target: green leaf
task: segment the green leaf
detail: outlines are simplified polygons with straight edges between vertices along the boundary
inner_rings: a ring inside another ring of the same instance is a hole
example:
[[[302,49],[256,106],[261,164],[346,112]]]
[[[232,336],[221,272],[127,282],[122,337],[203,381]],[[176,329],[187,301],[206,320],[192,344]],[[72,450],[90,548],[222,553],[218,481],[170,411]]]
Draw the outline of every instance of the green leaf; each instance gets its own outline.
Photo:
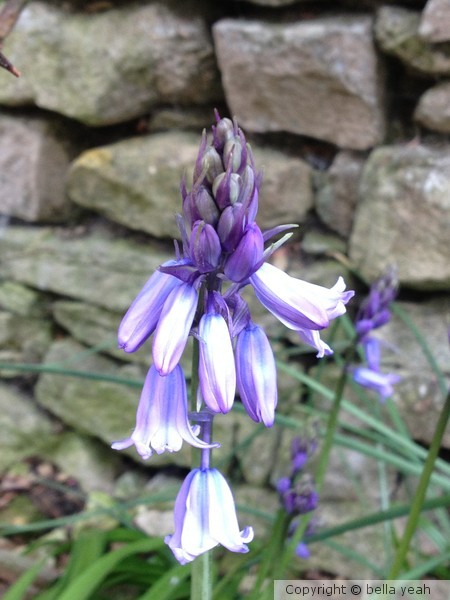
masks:
[[[3,597],[3,600],[23,600],[28,589],[38,575],[46,561],[42,560],[23,573],[20,577],[6,593]]]
[[[176,565],[168,571],[145,593],[138,598],[138,600],[174,600],[176,591],[182,586],[190,574],[190,565]]]
[[[164,546],[164,542],[160,539],[155,539],[151,538],[133,542],[119,549],[113,551],[103,556],[72,581],[60,595],[58,600],[89,600],[90,596],[101,583],[115,568],[123,559],[132,554],[156,551]]]

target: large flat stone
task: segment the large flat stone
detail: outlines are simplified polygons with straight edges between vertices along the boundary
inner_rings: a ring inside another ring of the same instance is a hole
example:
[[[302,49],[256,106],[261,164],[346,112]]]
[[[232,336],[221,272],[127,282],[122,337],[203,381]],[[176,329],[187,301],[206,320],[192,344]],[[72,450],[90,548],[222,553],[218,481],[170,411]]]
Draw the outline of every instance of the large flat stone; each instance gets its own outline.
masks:
[[[325,140],[346,148],[366,149],[380,142],[384,134],[384,118],[382,94],[383,80],[372,38],[373,20],[369,17],[350,16],[343,18],[323,18],[288,24],[276,24],[264,22],[226,19],[218,21],[213,28],[218,62],[228,103],[244,128],[254,132],[285,131]],[[242,83],[251,81],[251,86]]]
[[[427,90],[420,98],[414,114],[414,119],[426,128],[446,134],[450,133],[450,82],[446,81],[434,86]]]
[[[0,237],[0,252],[4,260],[0,261],[0,276],[35,288],[71,298],[81,300],[122,313],[126,309],[147,280],[157,267],[168,259],[173,258],[173,254],[155,245],[139,244],[126,240],[115,239],[103,233],[72,230],[62,230],[56,231],[46,227],[34,227],[8,226]]]
[[[103,214],[113,221],[118,222],[132,229],[144,231],[158,237],[179,237],[175,219],[176,213],[181,212],[180,180],[185,172],[192,173],[198,151],[200,137],[189,133],[173,132],[129,139],[110,145],[86,151],[73,163],[68,176],[68,194],[74,202]]]
[[[422,146],[398,146],[381,147],[373,152],[366,163],[361,183],[359,204],[355,215],[354,226],[350,242],[350,258],[355,266],[368,281],[375,279],[390,265],[397,266],[400,284],[422,290],[447,290],[450,286],[450,247],[448,243],[450,235],[450,153],[448,147],[434,148]]]
[[[421,17],[419,32],[422,37],[427,40],[434,43],[450,41],[450,3],[446,0],[428,0]]]
[[[382,50],[387,53],[394,56],[411,69],[424,75],[445,75],[450,73],[450,54],[447,44],[441,47],[429,43],[420,36],[419,32],[421,12],[398,6],[383,6],[378,13],[375,26],[376,38]]]
[[[58,125],[51,119],[16,117],[0,115],[0,213],[32,222],[61,222],[68,218],[73,211],[73,206],[65,194],[65,176],[73,153],[67,140],[63,140],[62,132],[58,133]]]
[[[121,122],[148,113],[152,106],[166,103],[199,104],[214,101],[221,97],[220,84],[207,22],[207,11],[201,11],[197,3],[187,0],[181,9],[173,2],[126,3],[120,7],[93,13],[69,11],[58,5],[31,1],[24,9],[14,29],[6,40],[4,52],[23,74],[20,78],[4,78],[0,91],[0,103],[18,105],[33,102],[43,108],[61,113],[90,125],[103,125]]]

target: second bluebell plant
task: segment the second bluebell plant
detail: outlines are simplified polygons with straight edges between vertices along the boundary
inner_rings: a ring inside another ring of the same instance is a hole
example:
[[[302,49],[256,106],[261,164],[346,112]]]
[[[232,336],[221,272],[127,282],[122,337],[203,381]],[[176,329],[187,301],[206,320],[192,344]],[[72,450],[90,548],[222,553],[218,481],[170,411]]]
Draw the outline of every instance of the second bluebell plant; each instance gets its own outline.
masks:
[[[331,320],[343,314],[354,291],[346,291],[342,277],[329,289],[294,278],[267,262],[271,255],[290,236],[284,232],[294,226],[284,224],[263,233],[256,222],[261,175],[256,169],[250,147],[237,123],[217,115],[211,138],[204,131],[194,169],[192,188],[188,191],[185,180],[181,183],[182,215],[177,216],[182,246],[176,245],[176,259],[163,263],[147,282],[124,316],[119,329],[119,345],[127,352],[134,352],[152,335],[152,363],[146,379],[137,410],[136,426],[130,437],[114,443],[113,448],[122,449],[133,445],[145,460],[155,453],[179,451],[183,441],[201,449],[201,464],[189,474],[182,486],[175,505],[175,533],[165,539],[180,564],[186,563],[219,544],[235,552],[247,552],[254,533],[251,526],[239,531],[232,493],[223,475],[209,465],[211,450],[219,445],[210,439],[214,414],[230,412],[237,392],[250,418],[269,427],[273,425],[277,403],[276,366],[270,343],[263,329],[252,320],[249,307],[241,295],[244,287],[251,286],[261,304],[287,327],[296,332],[301,340],[314,348],[319,358],[333,351],[320,337],[320,331],[328,326]],[[199,341],[198,386],[193,411],[189,412],[186,385],[180,361],[190,334]]]

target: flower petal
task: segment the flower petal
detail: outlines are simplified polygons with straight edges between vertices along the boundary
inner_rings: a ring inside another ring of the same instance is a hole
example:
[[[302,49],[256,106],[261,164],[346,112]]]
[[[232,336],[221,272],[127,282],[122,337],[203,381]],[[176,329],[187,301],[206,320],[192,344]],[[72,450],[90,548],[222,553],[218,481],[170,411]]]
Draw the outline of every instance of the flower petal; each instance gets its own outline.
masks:
[[[220,314],[212,313],[205,313],[200,320],[198,331],[200,342],[199,369],[199,379],[202,395],[205,402],[212,411],[226,413],[231,409],[234,401],[236,386],[236,375],[233,351],[229,330],[225,320]]]
[[[235,349],[237,384],[241,399],[250,417],[257,422],[263,422],[268,427],[272,426],[274,421],[277,402],[277,378],[275,362],[271,346],[263,329],[251,322],[238,335]]]
[[[256,294],[260,302],[286,326],[292,329],[304,328],[309,329],[321,329],[328,326],[329,320],[320,291],[310,289],[308,284],[292,277],[268,263],[264,263],[250,278]]]
[[[239,530],[232,493],[225,479],[217,469],[195,469],[186,478],[176,499],[174,516],[175,524],[175,530],[174,534],[165,538],[165,542],[169,545],[177,560],[182,564],[189,562],[201,554],[220,544],[233,552],[247,552],[248,548],[245,544],[253,539],[253,531],[252,527],[246,527],[241,533]]]
[[[144,343],[153,332],[156,327],[163,306],[166,299],[172,290],[180,285],[181,281],[175,277],[161,272],[158,270],[151,276],[130,306],[123,318],[119,327],[118,334],[118,339],[119,347],[124,349],[127,352],[134,352]],[[167,266],[176,264],[176,261],[169,261],[163,264]]]
[[[149,458],[154,450],[158,455],[166,451],[170,452],[179,451],[184,440],[195,447],[203,449],[217,447],[218,444],[208,444],[195,436],[192,428],[188,420],[187,393],[184,375],[180,366],[176,365],[173,371],[168,376],[160,376],[155,367],[150,367],[143,388],[137,412],[136,426],[130,438],[113,443],[113,449],[121,450],[135,444],[137,450],[143,459]]]
[[[198,293],[194,286],[187,283],[183,283],[172,290],[167,298],[162,309],[154,337],[152,353],[155,366],[158,371],[161,375],[166,375],[170,373],[178,363],[185,347],[196,311],[198,299]]]

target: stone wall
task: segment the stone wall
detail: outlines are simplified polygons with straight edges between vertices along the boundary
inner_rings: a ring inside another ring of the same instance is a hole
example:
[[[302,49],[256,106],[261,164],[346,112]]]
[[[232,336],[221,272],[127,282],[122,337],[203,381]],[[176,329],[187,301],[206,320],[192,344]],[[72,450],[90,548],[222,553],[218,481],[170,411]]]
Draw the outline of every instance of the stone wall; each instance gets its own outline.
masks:
[[[380,0],[300,0],[105,2],[29,2],[3,48],[6,55],[23,74],[19,79],[0,71],[0,361],[43,364],[50,368],[40,375],[24,375],[20,370],[2,369],[0,425],[7,433],[0,441],[0,465],[2,470],[35,453],[51,459],[79,480],[86,489],[114,490],[116,476],[124,472],[124,460],[107,449],[111,440],[123,437],[133,424],[139,388],[120,386],[112,380],[119,375],[134,382],[142,378],[149,355],[148,348],[130,356],[116,350],[115,332],[123,312],[153,270],[172,255],[172,238],[177,235],[174,217],[180,204],[179,181],[185,170],[190,178],[202,128],[212,125],[215,106],[223,116],[235,116],[251,141],[258,167],[265,169],[259,224],[264,228],[280,223],[300,223],[294,242],[274,256],[276,263],[308,280],[330,286],[347,264],[362,277],[351,282],[360,291],[387,266],[396,265],[401,287],[400,304],[423,332],[444,372],[450,374],[447,332],[449,315],[450,263],[450,6],[447,0],[384,2]],[[385,328],[385,338],[395,352],[385,359],[389,368],[403,376],[394,396],[416,440],[428,444],[442,399],[436,378],[408,330],[396,320]],[[262,496],[256,486],[270,484],[271,473],[278,473],[288,443],[273,429],[238,456],[244,482],[237,495],[243,499]],[[223,447],[238,444],[252,432],[252,424],[237,414],[217,426]],[[188,466],[189,450],[153,458],[151,467]],[[351,502],[337,466],[325,497]],[[111,375],[111,381],[65,377],[54,372],[58,368]],[[300,400],[293,382],[282,382],[290,399],[281,413]],[[350,454],[348,458],[363,482],[367,474],[360,457]],[[263,321],[273,335],[285,335],[266,315]]]

